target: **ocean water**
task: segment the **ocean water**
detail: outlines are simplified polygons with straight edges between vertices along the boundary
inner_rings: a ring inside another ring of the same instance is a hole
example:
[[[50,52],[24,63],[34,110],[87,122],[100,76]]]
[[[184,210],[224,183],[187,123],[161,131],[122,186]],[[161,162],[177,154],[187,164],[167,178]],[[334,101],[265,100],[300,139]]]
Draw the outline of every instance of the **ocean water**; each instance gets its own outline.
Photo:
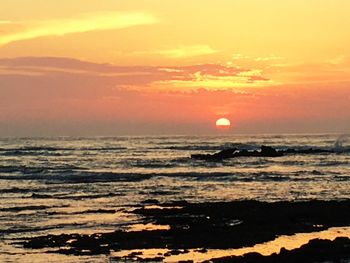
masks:
[[[24,250],[11,244],[13,240],[47,234],[108,232],[118,229],[125,229],[140,222],[140,218],[127,214],[125,210],[149,199],[153,199],[163,202],[178,200],[186,200],[192,202],[217,201],[228,201],[250,199],[265,201],[277,201],[282,200],[297,201],[314,199],[327,200],[350,199],[350,145],[344,136],[332,134],[321,135],[283,135],[221,136],[115,137],[75,138],[66,137],[54,138],[16,138],[0,139],[0,261],[14,262],[18,260],[32,262],[40,262],[44,254]],[[190,159],[190,155],[200,153],[213,153],[228,147],[251,150],[259,149],[262,144],[281,149],[305,149],[309,148],[334,150],[334,153],[286,155],[282,157],[272,158],[255,157],[230,159],[219,162],[211,162]],[[75,262],[80,259],[66,256],[63,260]],[[81,258],[82,262],[86,262],[88,258]],[[111,213],[105,210],[116,211]]]

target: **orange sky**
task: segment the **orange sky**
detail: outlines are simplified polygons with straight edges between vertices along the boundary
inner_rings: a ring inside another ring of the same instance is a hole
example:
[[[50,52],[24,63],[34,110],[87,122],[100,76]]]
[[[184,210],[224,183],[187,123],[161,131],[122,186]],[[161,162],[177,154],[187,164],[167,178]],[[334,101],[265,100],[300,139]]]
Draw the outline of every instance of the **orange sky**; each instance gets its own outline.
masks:
[[[121,0],[117,1],[105,0],[60,0],[12,0],[1,3],[0,16],[0,136],[21,135],[89,135],[215,133],[214,123],[218,117],[228,117],[234,125],[233,133],[326,132],[348,133],[350,128],[350,0],[287,0],[283,1],[267,0]]]

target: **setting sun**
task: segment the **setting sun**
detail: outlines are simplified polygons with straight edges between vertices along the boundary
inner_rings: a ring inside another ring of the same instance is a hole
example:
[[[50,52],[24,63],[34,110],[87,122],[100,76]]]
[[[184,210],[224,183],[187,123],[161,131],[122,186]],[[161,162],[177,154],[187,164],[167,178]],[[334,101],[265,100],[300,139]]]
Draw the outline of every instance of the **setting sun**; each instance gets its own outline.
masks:
[[[230,120],[229,120],[225,118],[221,118],[217,120],[216,123],[216,127],[219,128],[228,128],[232,125],[231,124]]]

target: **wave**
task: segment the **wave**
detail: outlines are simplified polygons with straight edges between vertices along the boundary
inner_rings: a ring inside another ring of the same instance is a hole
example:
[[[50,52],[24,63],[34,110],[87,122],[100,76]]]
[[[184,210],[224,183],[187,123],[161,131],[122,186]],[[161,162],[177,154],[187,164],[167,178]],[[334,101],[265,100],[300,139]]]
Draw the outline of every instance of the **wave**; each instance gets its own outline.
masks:
[[[335,176],[334,179],[336,181],[342,181],[340,182],[346,181],[350,181],[350,176]]]
[[[79,195],[72,195],[52,194],[40,194],[34,193],[29,196],[28,197],[28,198],[39,199],[51,199],[70,200],[79,200],[90,199],[107,198],[125,195],[122,193],[115,193],[99,194]]]
[[[86,168],[76,166],[72,165],[67,165],[63,167],[62,166],[52,167],[30,167],[22,165],[17,166],[13,165],[2,165],[4,166],[0,166],[0,173],[18,173],[31,175],[32,174],[50,174],[50,173],[55,171],[59,172],[63,171],[72,171],[77,170],[81,171],[82,170],[86,170]]]
[[[151,148],[152,149],[163,149],[179,151],[212,151],[223,150],[229,148],[236,148],[239,150],[256,150],[260,149],[262,145],[269,145],[273,147],[277,150],[284,150],[292,148],[299,151],[306,150],[312,148],[316,150],[326,150],[334,152],[350,152],[350,147],[343,144],[332,144],[331,142],[329,146],[311,145],[289,143],[285,144],[280,142],[276,142],[272,140],[267,141],[260,141],[258,142],[250,141],[242,143],[238,142],[214,143],[199,143],[193,144],[175,143],[171,145],[163,144],[159,144],[162,146]]]
[[[123,167],[142,168],[158,168],[162,169],[167,168],[174,168],[190,164],[190,158],[177,158],[175,159],[147,159],[145,160],[141,159],[131,160],[127,160],[123,161]]]
[[[317,165],[322,167],[335,166],[340,166],[349,165],[349,162],[347,160],[341,161],[330,161],[326,160],[321,162]]]
[[[40,232],[49,230],[66,229],[70,227],[86,226],[85,225],[87,224],[81,223],[76,223],[72,224],[57,224],[52,226],[42,227],[34,227],[30,226],[24,227],[25,226],[19,227],[15,227],[9,228],[5,230],[0,230],[0,235],[20,233],[27,233]]]
[[[61,206],[54,206],[36,205],[33,205],[29,206],[18,206],[12,207],[0,208],[0,211],[3,212],[15,212],[30,211],[47,210],[47,209],[56,208],[68,207],[67,205]]]
[[[270,172],[266,171],[250,172],[185,172],[159,173],[126,173],[104,172],[87,172],[67,171],[59,173],[47,174],[15,175],[17,176],[0,175],[0,180],[35,180],[42,181],[47,184],[61,184],[65,183],[74,184],[97,183],[102,182],[141,182],[159,177],[182,178],[190,180],[205,181],[279,181],[283,180],[296,181],[307,181],[320,180],[321,176],[337,175],[332,173],[315,170],[299,170],[301,171],[285,172]],[[76,196],[76,198],[96,198],[99,196],[90,195],[88,196]],[[41,198],[60,198],[64,199],[64,197],[46,195]],[[108,193],[106,197],[110,195],[120,195],[120,193],[116,193],[112,194]],[[33,198],[40,198],[40,195],[34,195]]]
[[[52,147],[40,146],[24,146],[26,147],[12,148],[0,148],[0,152],[13,151],[49,151],[58,151],[69,150],[69,148]]]
[[[219,144],[221,145],[215,144],[211,144],[197,145],[199,144],[191,145],[179,145],[163,147],[155,148],[153,149],[163,149],[179,151],[216,151],[225,149],[230,148],[253,150],[260,148],[260,144],[253,143],[249,144],[241,143],[226,143],[224,144]]]
[[[60,212],[56,211],[48,212],[45,214],[52,215],[76,215],[93,214],[113,214],[117,212],[117,210],[111,209],[98,209],[94,210],[87,210],[75,212]]]
[[[33,192],[33,189],[23,188],[19,188],[13,187],[15,188],[1,189],[0,190],[0,194],[22,194],[29,193]]]
[[[0,175],[0,180],[38,180],[43,181],[47,183],[60,183],[64,182],[69,183],[81,183],[104,182],[136,182],[150,179],[154,176],[151,174],[120,173],[108,172],[79,172],[72,170],[63,170],[57,173],[43,173],[23,175]]]
[[[120,146],[112,147],[76,147],[78,148],[70,147],[58,147],[28,146],[29,147],[7,148],[0,148],[0,155],[5,156],[36,156],[40,155],[55,156],[61,156],[70,155],[76,153],[77,151],[82,153],[87,152],[119,152],[127,150],[129,148]]]

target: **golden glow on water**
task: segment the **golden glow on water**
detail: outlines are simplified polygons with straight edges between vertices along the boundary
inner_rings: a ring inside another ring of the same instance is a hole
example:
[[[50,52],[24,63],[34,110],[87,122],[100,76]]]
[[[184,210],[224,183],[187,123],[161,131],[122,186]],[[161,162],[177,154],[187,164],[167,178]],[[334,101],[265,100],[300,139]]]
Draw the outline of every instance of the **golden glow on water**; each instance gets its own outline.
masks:
[[[128,232],[145,231],[165,230],[170,230],[170,226],[168,225],[157,225],[150,223],[148,224],[137,224],[131,225],[127,231]]]
[[[127,214],[122,213],[106,214],[100,215],[102,214],[95,213],[97,214],[88,214],[76,215],[72,215],[72,218],[66,217],[68,216],[62,217],[52,218],[45,223],[45,225],[50,226],[69,224],[84,225],[100,224],[101,225],[112,223],[118,220],[120,222],[124,221],[125,222],[129,222],[129,220],[134,219],[133,217]],[[91,233],[95,233],[100,231],[96,231],[96,229],[91,229]],[[56,231],[56,235],[59,232],[66,233],[66,230],[62,231],[61,229],[60,231]],[[80,230],[79,233],[81,233]]]
[[[157,209],[161,210],[168,209],[182,209],[182,207],[178,206],[167,206],[151,205],[147,205],[149,206],[145,206],[144,209]]]
[[[14,249],[12,245],[2,244],[0,242],[0,251],[2,252],[1,257],[1,262],[14,262],[31,263],[35,262],[36,263],[57,263],[62,262],[66,263],[87,262],[108,262],[108,256],[104,255],[96,256],[74,256],[74,257],[66,255],[61,254],[47,253],[46,254],[47,250],[36,250],[32,252],[28,253],[28,250],[18,247]]]

